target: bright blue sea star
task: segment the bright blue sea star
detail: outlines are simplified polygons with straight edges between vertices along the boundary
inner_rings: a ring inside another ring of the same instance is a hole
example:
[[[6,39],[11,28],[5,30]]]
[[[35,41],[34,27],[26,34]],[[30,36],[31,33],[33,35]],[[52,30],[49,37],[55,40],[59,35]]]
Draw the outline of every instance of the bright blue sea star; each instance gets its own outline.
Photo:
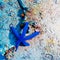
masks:
[[[25,22],[25,28],[24,26],[23,31],[21,35],[18,33],[16,29],[12,26],[10,26],[10,28],[13,34],[16,36],[17,40],[16,45],[15,44],[16,49],[16,51],[21,42],[26,46],[29,46],[29,43],[26,42],[26,40],[29,40],[38,35],[40,32],[36,32],[36,31],[30,35],[29,36],[25,36],[26,32],[27,32],[28,26],[29,23],[27,22]]]

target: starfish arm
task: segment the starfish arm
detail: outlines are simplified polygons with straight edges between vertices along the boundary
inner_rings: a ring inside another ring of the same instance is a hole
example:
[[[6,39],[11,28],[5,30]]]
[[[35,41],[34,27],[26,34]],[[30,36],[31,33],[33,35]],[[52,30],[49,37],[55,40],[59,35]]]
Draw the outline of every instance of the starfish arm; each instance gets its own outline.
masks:
[[[41,32],[35,32],[30,35],[25,37],[24,40],[29,40],[33,38],[39,34]]]
[[[17,31],[12,25],[10,28],[10,29],[12,32],[16,37],[16,38],[20,38],[20,36]]]
[[[27,23],[26,21],[25,26],[23,29],[22,36],[25,36],[26,32],[28,28],[28,21]]]
[[[21,41],[22,40],[17,40],[16,44],[15,45],[17,51],[19,44],[20,46]]]
[[[19,39],[19,41],[18,39],[15,45],[16,49],[17,49],[21,42],[25,40],[23,38],[22,35]]]
[[[30,46],[30,44],[24,41],[22,43],[26,46]]]

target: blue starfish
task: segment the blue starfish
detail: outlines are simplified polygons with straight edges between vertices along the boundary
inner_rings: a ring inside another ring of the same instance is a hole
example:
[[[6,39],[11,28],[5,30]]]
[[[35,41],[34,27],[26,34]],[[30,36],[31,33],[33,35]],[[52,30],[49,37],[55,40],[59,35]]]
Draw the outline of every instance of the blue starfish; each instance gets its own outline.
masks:
[[[16,45],[16,51],[21,42],[26,46],[27,46],[31,45],[25,41],[28,40],[29,40],[38,35],[40,32],[36,32],[36,31],[30,35],[29,36],[25,36],[26,32],[27,32],[28,26],[29,23],[27,21],[25,24],[25,28],[24,26],[23,31],[21,35],[18,33],[16,29],[12,26],[10,26],[10,28],[13,34],[16,36],[17,40],[15,47]]]

